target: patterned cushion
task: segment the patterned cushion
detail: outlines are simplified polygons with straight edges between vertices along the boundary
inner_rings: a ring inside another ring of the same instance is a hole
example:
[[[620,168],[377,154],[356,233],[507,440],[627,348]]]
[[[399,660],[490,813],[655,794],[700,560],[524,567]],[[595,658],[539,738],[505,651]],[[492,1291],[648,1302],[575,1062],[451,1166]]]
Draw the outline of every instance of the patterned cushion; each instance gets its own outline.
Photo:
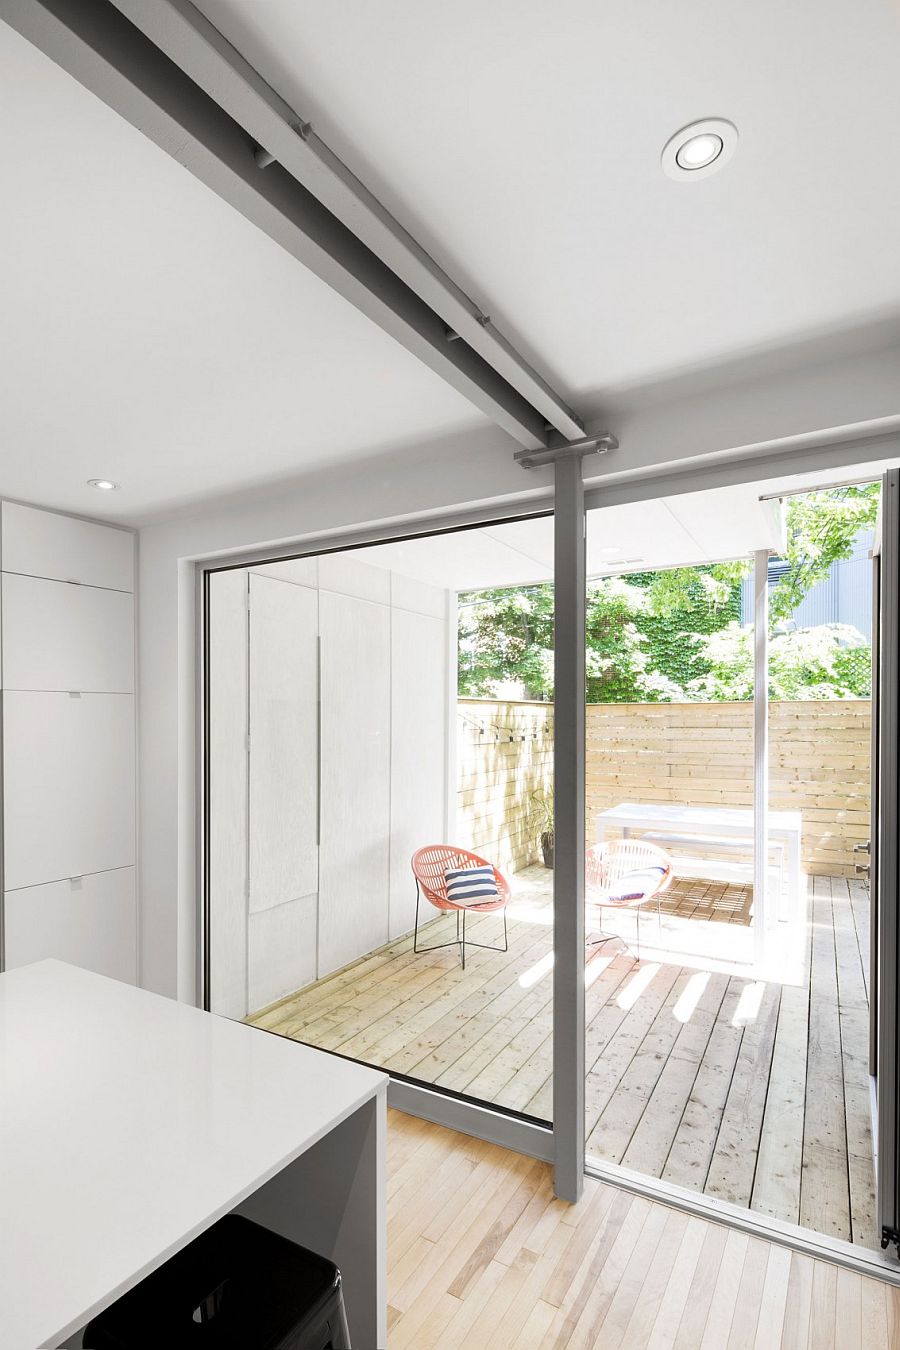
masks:
[[[445,874],[448,900],[457,905],[467,906],[484,904],[497,899],[498,891],[492,866],[475,866],[462,869],[448,869]]]

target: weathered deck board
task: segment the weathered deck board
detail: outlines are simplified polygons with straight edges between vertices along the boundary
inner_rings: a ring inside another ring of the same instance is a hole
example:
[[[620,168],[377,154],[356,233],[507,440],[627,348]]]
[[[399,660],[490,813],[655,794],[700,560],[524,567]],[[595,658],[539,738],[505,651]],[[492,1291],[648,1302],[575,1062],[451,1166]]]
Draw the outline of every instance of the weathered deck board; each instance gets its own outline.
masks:
[[[849,1240],[851,1236],[848,1164],[836,947],[830,878],[815,877],[812,905],[812,954],[810,970],[809,1041],[800,1219],[802,1224],[828,1234]]]
[[[620,940],[589,948],[586,971],[586,1131],[589,1152],[636,1170],[874,1247],[874,1187],[868,1077],[868,891],[856,879],[815,877],[812,886],[805,983],[784,986],[636,957]],[[550,878],[541,868],[517,875],[524,907],[510,913],[508,954],[472,948],[463,973],[455,949],[415,955],[408,936],[261,1013],[254,1021],[271,1030],[546,1120],[552,1112],[552,929],[546,904]],[[746,924],[746,888],[690,881],[669,896],[663,909],[676,918]],[[429,1158],[408,1158],[404,1193],[413,1194],[429,1171]],[[496,917],[484,917],[471,923],[471,937],[492,942],[498,930]],[[478,1166],[478,1146],[473,1143],[472,1167]],[[444,936],[432,927],[427,942]]]

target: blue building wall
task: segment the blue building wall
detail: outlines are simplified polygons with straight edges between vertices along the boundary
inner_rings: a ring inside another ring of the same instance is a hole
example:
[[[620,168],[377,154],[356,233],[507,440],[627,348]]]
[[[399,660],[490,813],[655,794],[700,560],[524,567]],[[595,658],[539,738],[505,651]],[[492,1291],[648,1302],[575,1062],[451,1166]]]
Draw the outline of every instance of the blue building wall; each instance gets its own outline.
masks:
[[[798,628],[812,627],[828,623],[846,624],[856,628],[870,641],[872,633],[872,563],[870,555],[874,537],[872,530],[864,530],[857,536],[851,558],[833,564],[827,577],[813,588],[792,616],[792,624]],[[752,576],[742,583],[741,610],[742,624],[752,624],[753,613]],[[773,589],[784,566],[778,559],[769,559],[769,587]]]

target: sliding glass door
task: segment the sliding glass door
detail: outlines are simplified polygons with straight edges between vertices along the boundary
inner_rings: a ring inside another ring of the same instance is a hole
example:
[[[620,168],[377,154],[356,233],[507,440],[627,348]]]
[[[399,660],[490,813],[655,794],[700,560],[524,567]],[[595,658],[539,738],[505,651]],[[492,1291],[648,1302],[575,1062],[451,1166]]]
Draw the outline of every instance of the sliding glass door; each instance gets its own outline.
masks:
[[[578,458],[556,463],[556,512],[299,557],[206,570],[207,1000],[213,1011],[391,1072],[398,1104],[555,1161],[557,1194],[577,1200],[585,1169],[617,1169],[873,1248],[894,1207],[890,1160],[881,1171],[877,1230],[865,1043],[870,997],[878,987],[881,1150],[892,1148],[897,993],[888,953],[898,927],[890,838],[893,704],[871,700],[865,677],[872,612],[860,603],[876,489],[769,480],[641,499],[639,486],[590,495],[587,512]],[[877,873],[879,970],[868,969],[869,891],[855,870],[868,834],[869,721],[876,726],[881,823],[872,840],[888,857]],[[897,563],[881,556],[882,679],[890,689],[896,622],[884,578]]]
[[[590,509],[586,529],[586,782],[585,1149],[591,1168],[623,1167],[633,1173],[871,1250],[878,1245],[868,1071],[869,891],[862,867],[869,830],[869,737],[873,717],[880,730],[881,838],[893,837],[888,730],[896,717],[888,701],[870,698],[871,536],[879,499],[878,483],[819,485],[777,491],[765,482]],[[879,922],[896,935],[896,879],[879,871]],[[880,1003],[891,1037],[896,1023],[895,984],[890,974]],[[880,1047],[879,1063],[893,1085],[895,1042]],[[884,587],[881,621],[886,634],[896,625]],[[896,689],[896,677],[882,652],[882,680]],[[882,1116],[885,1148],[895,1126]]]
[[[900,740],[898,736],[900,661],[900,472],[892,469],[884,478],[880,536],[877,554],[879,712],[877,722],[876,800],[877,812],[874,822],[877,974],[874,1035],[877,1094],[878,1177],[877,1196],[877,1230],[881,1245],[900,1249],[900,1084],[897,1059],[900,1042],[900,999],[898,992],[898,962],[900,958],[900,860],[897,853],[900,828]]]
[[[553,1118],[553,518],[543,517],[211,572],[207,578],[208,998],[210,1010],[388,1071],[404,1082],[540,1123]]]

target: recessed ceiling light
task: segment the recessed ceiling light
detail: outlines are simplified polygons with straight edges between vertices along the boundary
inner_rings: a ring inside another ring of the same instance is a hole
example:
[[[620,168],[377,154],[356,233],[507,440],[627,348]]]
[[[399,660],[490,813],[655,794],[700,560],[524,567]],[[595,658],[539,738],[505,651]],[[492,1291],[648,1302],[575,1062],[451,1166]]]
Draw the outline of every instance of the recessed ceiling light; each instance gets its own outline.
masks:
[[[704,133],[692,137],[681,145],[676,153],[676,162],[679,167],[685,170],[694,171],[705,167],[717,159],[722,152],[723,144],[721,137],[710,133]]]
[[[109,479],[97,478],[87,480],[89,486],[102,491],[112,491],[119,489],[119,484]]]
[[[706,177],[722,168],[733,155],[737,145],[738,135],[736,127],[725,119],[706,119],[685,126],[669,140],[663,150],[661,160],[664,172],[671,178],[683,181]]]

